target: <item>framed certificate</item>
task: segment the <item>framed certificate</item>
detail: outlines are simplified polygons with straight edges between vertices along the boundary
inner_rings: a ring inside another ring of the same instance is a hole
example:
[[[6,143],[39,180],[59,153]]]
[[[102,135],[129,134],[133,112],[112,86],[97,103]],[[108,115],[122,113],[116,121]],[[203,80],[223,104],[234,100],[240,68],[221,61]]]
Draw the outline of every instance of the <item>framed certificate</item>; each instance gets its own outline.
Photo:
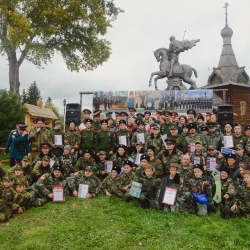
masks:
[[[121,144],[127,146],[127,139],[125,135],[124,136],[120,136],[118,137],[119,139],[119,144]]]
[[[207,157],[207,171],[214,172],[212,171],[216,170],[216,158],[214,157]]]
[[[161,138],[163,142],[166,149],[167,149],[167,145],[165,141],[166,138],[167,140],[168,136],[165,134],[160,136],[162,137]]]
[[[178,190],[173,188],[167,187],[166,186],[163,198],[162,203],[165,204],[172,206],[174,206],[175,205],[177,196]]]
[[[50,163],[50,168],[52,168],[54,166],[55,162],[55,160],[51,158],[50,159],[49,165]]]
[[[188,147],[190,150],[190,152],[195,152],[195,143],[191,142],[189,144],[188,142]]]
[[[141,193],[142,188],[142,184],[138,182],[133,181],[131,185],[131,187],[129,193],[130,195],[134,197],[139,198],[139,197]]]
[[[113,165],[113,161],[105,161],[105,165],[104,163],[105,167],[105,171],[108,173],[111,173],[112,171]]]
[[[140,165],[140,158],[142,154],[138,153],[137,154],[135,160],[135,162],[134,163],[138,165]]]
[[[227,148],[234,148],[234,145],[233,138],[230,134],[230,136],[224,136],[223,138],[224,142],[224,146]]]
[[[201,164],[201,158],[198,156],[192,156],[192,162],[194,165],[199,164]]]
[[[61,147],[63,144],[63,136],[61,135],[54,135],[54,144],[59,147]]]
[[[78,194],[78,198],[86,198],[87,194],[88,194],[89,186],[90,185],[84,184],[79,184]]]
[[[81,131],[86,128],[85,124],[82,122],[78,127],[79,130]]]
[[[64,194],[64,186],[59,186],[60,185],[56,186],[52,186],[53,199],[51,200],[54,202],[63,202],[65,201]]]
[[[145,138],[144,133],[138,133],[137,136],[137,142],[142,142],[140,143],[145,144]]]

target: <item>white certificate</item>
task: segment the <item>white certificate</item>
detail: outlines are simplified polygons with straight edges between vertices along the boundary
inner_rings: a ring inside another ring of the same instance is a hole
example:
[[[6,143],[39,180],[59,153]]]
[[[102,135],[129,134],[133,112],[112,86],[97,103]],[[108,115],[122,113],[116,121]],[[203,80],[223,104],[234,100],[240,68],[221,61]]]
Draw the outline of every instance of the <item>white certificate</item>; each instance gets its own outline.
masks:
[[[216,158],[214,157],[207,157],[207,171],[214,172],[212,171],[216,170]]]
[[[53,202],[64,202],[64,187],[62,186],[52,186],[53,198]]]
[[[78,198],[86,198],[87,194],[88,194],[89,186],[90,185],[84,184],[79,184],[78,194]]]
[[[50,163],[50,168],[52,168],[54,166],[55,162],[55,160],[51,158],[50,159],[49,165]]]
[[[224,146],[228,148],[234,148],[233,138],[230,134],[230,136],[224,136],[223,138],[224,142]]]
[[[105,161],[105,170],[107,173],[111,173],[112,171],[113,165],[113,161]]]
[[[78,127],[78,128],[80,131],[86,128],[85,124],[82,122]]]
[[[119,144],[121,144],[127,146],[127,140],[126,136],[119,136]]]
[[[57,146],[62,146],[63,144],[63,142],[62,135],[54,135],[54,144]]]
[[[195,152],[195,143],[191,142],[187,144],[189,145],[188,146],[190,150],[190,152]]]
[[[142,154],[138,153],[137,153],[135,161],[135,164],[140,165],[140,158]]]
[[[199,164],[201,164],[200,157],[193,156],[193,163],[194,165]]]
[[[166,138],[167,140],[168,136],[165,134],[160,136],[162,137],[161,138],[163,142],[166,149],[167,149],[167,145],[165,141]]]
[[[162,202],[164,204],[171,205],[171,206],[175,205],[177,195],[177,191],[179,190],[172,188],[166,187],[165,190]]]
[[[142,142],[140,143],[145,144],[145,138],[144,133],[138,133],[137,136],[137,142]]]

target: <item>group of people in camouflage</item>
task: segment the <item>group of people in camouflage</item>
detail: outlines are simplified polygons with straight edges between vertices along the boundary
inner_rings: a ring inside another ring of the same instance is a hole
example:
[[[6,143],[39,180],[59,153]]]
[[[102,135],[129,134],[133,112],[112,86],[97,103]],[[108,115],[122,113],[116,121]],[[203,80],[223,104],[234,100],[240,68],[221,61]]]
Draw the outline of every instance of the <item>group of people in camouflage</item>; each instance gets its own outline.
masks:
[[[148,111],[138,114],[134,108],[129,108],[129,112],[117,112],[115,121],[110,111],[103,118],[100,110],[95,111],[91,120],[91,110],[83,109],[84,117],[80,124],[76,124],[74,120],[68,120],[68,128],[66,132],[62,132],[62,121],[56,121],[53,129],[45,127],[44,118],[37,118],[34,122],[34,127],[28,132],[24,123],[17,122],[15,130],[11,131],[6,144],[5,154],[10,153],[10,169],[7,173],[0,167],[0,222],[6,221],[14,213],[22,213],[30,207],[42,206],[47,202],[54,200],[53,186],[63,186],[64,194],[79,197],[81,184],[87,185],[88,189],[85,198],[95,198],[100,192],[108,197],[115,196],[122,198],[126,203],[136,199],[142,208],[154,208],[166,211],[179,211],[193,213],[203,216],[210,212],[215,212],[218,206],[222,217],[227,219],[233,216],[245,216],[250,217],[250,173],[249,169],[250,137],[250,126],[246,127],[244,136],[240,124],[234,124],[227,123],[223,129],[216,123],[216,115],[209,113],[205,115],[199,114],[193,109],[189,109],[186,115],[181,115],[167,111],[157,111],[153,115]],[[232,145],[227,154],[221,152],[221,148],[229,137],[232,141]],[[175,197],[172,203],[167,202],[168,188],[175,191]],[[140,185],[140,192],[137,197],[131,191],[134,185]],[[61,135],[61,144],[56,140]]]

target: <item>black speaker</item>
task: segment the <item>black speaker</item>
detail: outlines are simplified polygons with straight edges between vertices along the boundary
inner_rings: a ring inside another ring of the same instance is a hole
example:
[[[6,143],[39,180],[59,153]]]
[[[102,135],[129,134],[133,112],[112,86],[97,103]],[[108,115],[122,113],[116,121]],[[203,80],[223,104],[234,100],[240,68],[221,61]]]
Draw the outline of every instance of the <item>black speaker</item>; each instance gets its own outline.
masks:
[[[66,122],[68,125],[69,120],[73,120],[77,123],[79,123],[81,116],[81,105],[77,103],[68,103],[70,104],[66,104]]]
[[[234,122],[234,112],[233,105],[226,104],[224,105],[218,105],[218,122],[223,130],[226,124],[229,123],[233,126]]]

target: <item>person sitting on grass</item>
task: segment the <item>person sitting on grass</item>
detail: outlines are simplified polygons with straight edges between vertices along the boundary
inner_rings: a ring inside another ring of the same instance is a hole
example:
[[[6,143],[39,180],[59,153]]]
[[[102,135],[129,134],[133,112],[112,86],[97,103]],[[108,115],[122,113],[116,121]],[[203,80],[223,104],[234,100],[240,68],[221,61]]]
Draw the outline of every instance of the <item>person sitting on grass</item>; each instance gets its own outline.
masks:
[[[144,172],[146,167],[148,166],[150,161],[150,157],[147,155],[141,155],[140,160],[141,165],[138,167],[137,167],[135,171],[136,177],[141,178],[139,177],[143,177],[145,176],[145,172]]]
[[[62,176],[63,174],[63,169],[61,166],[55,165],[53,168],[53,172],[51,173],[46,173],[41,176],[38,181],[31,186],[28,191],[31,195],[31,206],[35,207],[39,207],[44,205],[47,202],[52,201],[52,200],[54,196],[52,191],[52,187],[55,185],[64,186],[64,193],[66,193],[66,189],[65,188],[66,184],[66,180],[63,180]]]
[[[124,196],[124,192],[121,189],[121,185],[119,175],[121,171],[121,168],[117,166],[114,166],[112,169],[111,174],[106,177],[102,182],[100,188],[101,191],[108,197],[113,196],[122,197]]]
[[[6,174],[2,167],[1,168],[2,162],[1,158],[0,161],[0,184],[2,180],[2,179]]]
[[[72,175],[65,180],[67,180],[67,184],[70,194],[71,194],[76,197],[78,197],[78,193],[79,187],[80,184],[84,184],[88,185],[88,193],[86,197],[87,198],[95,198],[98,194],[98,188],[101,182],[94,174],[94,168],[91,166],[87,166],[85,169],[85,171],[81,170],[73,174],[70,174]]]
[[[139,168],[140,163],[139,165],[136,161],[137,156],[139,156],[139,155],[144,153],[143,144],[141,142],[137,142],[135,147],[135,151],[131,154],[131,158],[134,160],[134,164],[133,168],[134,172],[138,166]]]
[[[99,151],[98,158],[99,156],[99,161],[96,168],[95,175],[101,180],[105,179],[108,175],[108,174],[105,168],[106,154],[106,152],[104,151]]]
[[[132,182],[135,177],[135,172],[133,170],[133,164],[130,160],[126,160],[125,162],[124,160],[124,173],[121,174],[120,179],[120,184],[122,189],[121,190],[125,193],[125,197],[129,193]]]
[[[150,165],[148,165],[144,168],[145,174],[146,175],[135,179],[135,181],[142,184],[142,187],[140,197],[139,195],[138,201],[140,205],[143,209],[152,208],[156,208],[156,201],[155,203],[156,198],[156,194],[158,189],[159,183],[155,177],[153,177],[154,175],[154,168]]]
[[[41,160],[36,163],[31,173],[32,183],[33,183],[37,182],[40,177],[46,173],[51,173],[52,171],[51,167],[50,166],[50,160],[49,156],[43,156]]]
[[[173,211],[178,211],[178,207],[177,205],[171,206],[163,203],[163,200],[166,187],[175,188],[173,189],[178,189],[180,182],[180,177],[178,173],[177,174],[178,168],[178,164],[176,163],[171,163],[169,168],[170,174],[165,177],[162,181],[162,183],[159,190],[158,189],[159,195],[158,201],[159,205],[159,209],[162,210],[170,212]]]
[[[127,147],[125,145],[121,144],[119,144],[118,147],[116,154],[113,154],[110,159],[110,161],[113,161],[113,163],[115,166],[119,166],[122,170],[123,166],[124,161],[128,160],[129,156],[127,155],[126,150]]]
[[[209,182],[203,177],[203,172],[204,170],[202,165],[197,164],[193,166],[194,177],[188,180],[188,190],[191,194],[198,207],[198,211],[197,215],[202,216],[208,215],[207,214],[207,206],[210,201],[211,204],[212,198],[211,187]]]
[[[23,176],[23,171],[22,166],[21,166],[18,164],[17,164],[13,167],[14,169],[14,174],[12,175],[14,182],[14,183],[18,181],[18,180],[22,180],[26,183],[27,187],[29,185],[28,181],[24,175]]]
[[[225,218],[229,218],[234,216],[241,217],[245,217],[250,218],[250,172],[249,170],[245,170],[243,174],[244,183],[238,187],[236,193],[234,197],[233,204],[231,208],[232,209],[227,209],[221,210],[222,217]]]
[[[30,206],[31,197],[30,193],[26,191],[26,187],[27,183],[23,179],[19,179],[15,181],[15,189],[16,193],[15,193],[13,201],[15,204],[15,206],[12,206],[13,213],[17,213],[19,214],[25,212]]]

